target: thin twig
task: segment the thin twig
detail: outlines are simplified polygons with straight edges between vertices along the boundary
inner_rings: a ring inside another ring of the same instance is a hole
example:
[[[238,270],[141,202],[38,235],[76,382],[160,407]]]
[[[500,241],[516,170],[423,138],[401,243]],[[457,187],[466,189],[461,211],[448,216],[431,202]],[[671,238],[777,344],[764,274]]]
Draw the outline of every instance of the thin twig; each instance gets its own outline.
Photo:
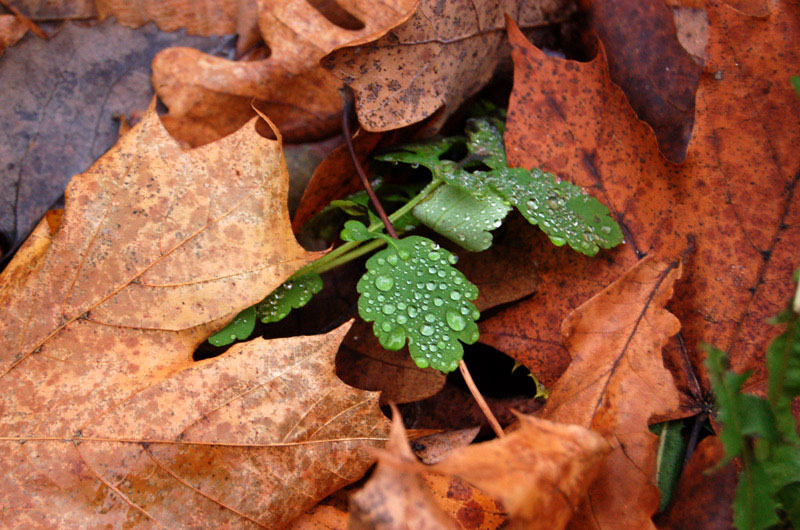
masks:
[[[5,0],[0,0],[0,4],[13,14],[16,18],[35,34],[39,37],[45,40],[49,39],[49,36],[31,20],[17,9],[17,8],[10,4]]]
[[[465,362],[461,359],[459,366],[462,375],[467,386],[477,403],[479,407],[488,420],[490,425],[498,437],[501,438],[505,436],[502,428],[482,395],[478,389],[469,371]]]
[[[355,152],[351,136],[350,119],[353,112],[354,104],[352,89],[346,85],[339,90],[343,103],[342,126],[344,138],[357,172],[365,189],[369,196],[381,220],[384,224],[389,235],[398,240],[398,236],[393,226],[371,186],[360,162]]]

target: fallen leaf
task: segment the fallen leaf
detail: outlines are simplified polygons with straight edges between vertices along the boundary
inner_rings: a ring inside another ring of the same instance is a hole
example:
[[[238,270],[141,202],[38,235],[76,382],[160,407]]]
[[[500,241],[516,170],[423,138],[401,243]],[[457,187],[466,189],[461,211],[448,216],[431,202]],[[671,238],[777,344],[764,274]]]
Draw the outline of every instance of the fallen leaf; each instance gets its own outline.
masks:
[[[0,526],[35,528],[141,525],[216,527],[282,526],[339,487],[360,477],[372,462],[367,450],[384,442],[388,425],[378,407],[376,394],[350,388],[335,378],[334,357],[348,325],[324,335],[239,344],[218,358],[197,363],[191,359],[196,346],[245,307],[255,303],[313,257],[294,241],[286,208],[287,176],[279,144],[257,134],[254,120],[237,133],[209,146],[186,152],[166,133],[152,107],[142,121],[88,171],[74,178],[67,191],[66,209],[48,246],[50,226],[45,218],[29,246],[0,278],[1,387],[0,421],[0,504],[17,508],[1,511]]]
[[[425,464],[433,464],[442,460],[450,452],[457,448],[468,445],[473,441],[480,431],[480,427],[471,428],[442,432],[430,435],[416,439],[412,444],[412,449],[416,456]]]
[[[458,449],[430,469],[461,478],[500,500],[509,515],[512,528],[559,530],[564,528],[574,512],[576,505],[596,476],[604,457],[610,449],[602,437],[582,427],[571,425],[564,425],[531,416],[519,415],[519,427],[503,438]]]
[[[691,54],[699,64],[704,64],[708,57],[706,50],[706,46],[708,41],[709,25],[708,16],[704,9],[695,7],[673,6],[671,10],[678,40],[685,50]]]
[[[732,506],[737,480],[737,472],[733,463],[729,462],[720,469],[716,467],[724,455],[724,450],[717,436],[710,436],[700,442],[682,473],[673,501],[667,512],[658,516],[656,520],[658,528],[664,530],[728,530],[733,528],[733,515]]]
[[[9,0],[9,3],[18,9],[31,20],[40,21],[86,19],[96,17],[95,0]]]
[[[451,476],[445,476],[429,473],[424,473],[421,478],[429,496],[455,523],[457,528],[465,530],[493,530],[502,528],[508,519],[500,504],[490,496],[457,477]]]
[[[587,188],[612,210],[625,231],[627,244],[592,260],[550,247],[533,257],[539,264],[539,285],[536,295],[482,323],[481,340],[514,357],[549,385],[566,367],[570,359],[554,329],[566,314],[636,262],[643,254],[691,249],[685,260],[686,274],[670,307],[682,323],[682,336],[669,344],[664,356],[685,395],[684,415],[707,407],[710,401],[700,342],[704,340],[730,352],[736,371],[754,370],[753,383],[763,383],[765,376],[763,353],[774,332],[766,322],[790,295],[790,281],[800,237],[800,208],[796,188],[800,154],[796,147],[800,133],[800,106],[790,84],[786,64],[800,63],[800,12],[797,3],[780,2],[773,15],[754,20],[714,1],[707,6],[711,27],[707,61],[697,94],[697,119],[685,164],[673,166],[660,155],[652,129],[637,119],[621,91],[609,81],[603,54],[587,64],[545,56],[512,27],[511,34],[516,71],[506,136],[507,152],[512,164],[546,169]]]
[[[211,141],[235,130],[254,115],[252,102],[276,123],[287,141],[307,141],[324,138],[334,133],[339,127],[341,100],[337,90],[341,84],[318,64],[319,59],[333,49],[346,43],[371,38],[406,19],[418,0],[342,0],[338,3],[310,3],[303,0],[260,0],[258,4],[258,24],[262,37],[271,51],[269,58],[252,61],[233,61],[213,56],[188,48],[173,48],[160,53],[153,62],[153,85],[168,109],[176,131],[201,127],[206,131],[205,138],[193,138],[193,146]],[[359,27],[342,27],[316,8],[317,4],[342,9],[357,20]],[[178,126],[181,121],[189,122],[186,126]]]
[[[400,416],[395,410],[390,437],[384,453],[379,456],[377,467],[363,489],[352,496],[350,506],[350,530],[356,530],[447,529],[454,530],[458,528],[454,521],[433,501],[421,477],[421,471],[415,468],[418,463],[409,446]]]
[[[558,422],[579,425],[600,434],[611,444],[612,451],[601,464],[598,478],[589,490],[569,528],[628,529],[654,528],[651,517],[659,506],[659,494],[655,479],[658,438],[648,430],[648,421],[655,415],[664,415],[678,408],[679,398],[671,373],[664,367],[661,350],[663,346],[680,328],[678,320],[663,307],[672,295],[673,285],[681,271],[680,263],[659,261],[649,257],[637,264],[623,276],[570,314],[564,322],[561,330],[573,359],[568,369],[551,390],[551,396],[540,413],[542,417]]]
[[[477,3],[469,0],[421,0],[417,9],[408,20],[371,42],[343,43],[323,60],[323,65],[336,76],[355,90],[358,118],[362,126],[369,131],[384,131],[400,128],[423,120],[444,106],[444,112],[436,119],[442,121],[469,97],[473,95],[490,79],[500,60],[507,51],[503,15],[508,12],[524,28],[542,26],[563,19],[572,12],[572,4],[561,0],[539,0],[533,3],[516,0],[491,0]]]
[[[43,214],[58,200],[71,176],[86,169],[117,140],[118,125],[113,118],[147,106],[153,96],[149,81],[149,63],[158,50],[176,44],[197,46],[210,51],[224,42],[219,38],[189,37],[181,33],[163,33],[150,26],[133,31],[108,21],[92,27],[67,23],[48,41],[31,37],[5,52],[0,60],[0,93],[4,94],[4,103],[0,111],[0,200],[0,231],[13,246],[21,243]]]
[[[0,15],[0,55],[4,52],[6,48],[14,45],[24,36],[28,29],[25,24],[13,15]]]
[[[671,9],[661,0],[633,0],[621,1],[599,0],[580,0],[585,9],[589,26],[601,40],[605,49],[611,79],[624,90],[628,101],[639,117],[653,127],[661,150],[669,160],[680,164],[685,158],[695,116],[695,95],[702,67],[684,48],[679,41]]]

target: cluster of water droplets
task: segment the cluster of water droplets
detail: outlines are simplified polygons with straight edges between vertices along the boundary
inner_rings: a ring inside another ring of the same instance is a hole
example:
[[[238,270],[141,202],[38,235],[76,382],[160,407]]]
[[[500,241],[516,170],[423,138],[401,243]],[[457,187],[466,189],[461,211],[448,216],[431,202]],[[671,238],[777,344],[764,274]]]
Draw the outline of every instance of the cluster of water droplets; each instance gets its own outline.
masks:
[[[282,284],[263,300],[256,305],[256,313],[259,319],[265,323],[276,322],[286,317],[291,310],[305,306],[315,294],[321,290],[323,285],[321,277],[315,273],[310,273],[299,277],[290,279]]]
[[[463,348],[459,341],[473,344],[478,338],[478,329],[475,321],[480,315],[471,301],[477,297],[479,290],[463,274],[452,266],[457,258],[428,239],[420,236],[411,236],[400,240],[372,256],[367,262],[367,271],[358,283],[359,301],[359,313],[365,321],[374,322],[373,329],[381,344],[387,349],[400,350],[408,340],[410,354],[418,366],[424,368],[429,366],[445,372],[454,371],[463,355]]]

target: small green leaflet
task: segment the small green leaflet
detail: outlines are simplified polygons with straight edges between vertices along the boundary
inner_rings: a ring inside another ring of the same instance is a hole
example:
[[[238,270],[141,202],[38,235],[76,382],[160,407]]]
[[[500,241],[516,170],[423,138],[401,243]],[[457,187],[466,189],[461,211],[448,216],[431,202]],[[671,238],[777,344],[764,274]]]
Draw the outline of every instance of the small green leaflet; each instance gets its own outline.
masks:
[[[609,210],[595,198],[584,193],[581,188],[565,181],[560,181],[553,175],[537,169],[530,171],[523,168],[508,168],[502,136],[505,124],[496,116],[468,119],[466,145],[467,155],[460,163],[440,158],[456,146],[464,143],[464,139],[459,137],[436,141],[429,144],[413,144],[402,147],[402,151],[382,155],[376,158],[386,161],[401,162],[428,167],[435,178],[473,195],[476,199],[493,201],[500,197],[506,204],[514,205],[530,223],[538,225],[557,247],[566,244],[577,251],[593,257],[601,248],[611,248],[623,242],[622,230],[609,214]],[[425,219],[419,218],[426,226],[438,231],[429,214]],[[452,231],[438,232],[460,244],[459,238],[452,239]],[[454,205],[450,203],[446,209],[455,215]],[[475,167],[488,167],[488,172],[480,169],[468,170]],[[477,218],[479,223],[486,218]]]
[[[254,330],[256,315],[255,307],[251,306],[238,314],[226,327],[208,339],[209,343],[215,346],[224,346],[232,343],[237,339],[242,340],[248,338]]]
[[[658,512],[663,512],[669,505],[677,487],[686,450],[687,443],[683,435],[685,421],[681,419],[659,423],[651,426],[650,430],[659,436],[656,470],[656,480],[661,496]]]
[[[290,278],[254,307],[259,319],[265,323],[276,322],[286,317],[292,310],[305,306],[315,294],[319,292],[323,286],[322,278],[317,274],[312,272],[296,277]]]
[[[510,208],[498,195],[492,194],[479,198],[456,187],[445,184],[435,190],[430,197],[419,204],[411,211],[418,220],[438,233],[457,243],[468,251],[484,251],[492,245],[492,236],[490,232],[501,225]]]
[[[790,79],[792,85],[797,93],[798,97],[800,97],[800,76],[792,76]]]
[[[358,302],[359,313],[366,322],[374,322],[373,329],[381,344],[389,350],[400,350],[408,340],[410,355],[419,367],[425,368],[429,366],[444,372],[455,371],[463,355],[463,347],[459,341],[469,344],[476,342],[480,334],[476,323],[479,313],[471,301],[477,298],[479,289],[452,266],[456,261],[456,257],[427,238],[416,236],[409,237],[391,241],[389,247],[371,256],[366,263],[367,271],[358,282],[357,289],[361,295]]]
[[[791,410],[791,403],[800,393],[800,317],[789,305],[772,323],[785,326],[785,330],[771,343],[767,351],[767,399],[740,392],[750,373],[738,374],[728,369],[728,361],[724,352],[708,346],[706,364],[718,407],[718,419],[722,426],[720,437],[726,452],[725,462],[738,457],[743,461],[734,503],[734,523],[739,530],[760,530],[782,523],[778,513],[782,512],[795,528],[800,528],[800,441],[796,432],[796,422]]]
[[[361,222],[354,220],[348,220],[345,224],[343,230],[341,231],[340,238],[344,241],[366,241],[372,239],[373,237],[366,226]]]

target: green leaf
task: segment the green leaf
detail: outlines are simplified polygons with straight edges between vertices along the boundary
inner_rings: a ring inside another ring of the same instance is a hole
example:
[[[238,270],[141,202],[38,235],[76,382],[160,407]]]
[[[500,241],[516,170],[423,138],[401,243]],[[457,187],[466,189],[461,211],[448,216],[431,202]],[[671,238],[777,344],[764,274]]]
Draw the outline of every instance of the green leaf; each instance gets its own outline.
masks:
[[[456,257],[426,238],[417,235],[393,241],[389,247],[371,256],[366,263],[367,271],[358,282],[357,289],[361,295],[358,302],[359,313],[366,322],[374,322],[373,331],[385,349],[400,350],[408,340],[410,355],[419,367],[424,368],[429,366],[444,372],[454,371],[464,354],[461,342],[472,344],[478,339],[479,333],[476,323],[479,313],[471,301],[478,297],[478,289],[453,267]]]
[[[233,343],[236,339],[243,340],[248,338],[254,331],[256,314],[255,306],[251,306],[241,312],[223,329],[208,339],[209,343],[215,346],[224,346]]]
[[[683,434],[685,424],[684,420],[673,420],[654,425],[650,428],[654,433],[659,435],[659,443],[657,457],[657,483],[661,496],[658,512],[662,512],[667,508],[677,487],[680,476],[686,448],[686,441]]]
[[[789,79],[791,83],[798,95],[799,98],[800,96],[800,76],[793,76]]]
[[[467,148],[470,153],[481,158],[482,162],[492,169],[501,169],[507,167],[507,162],[504,142],[502,136],[506,125],[499,119],[483,118],[481,119],[471,119],[467,121],[466,128],[468,136]]]
[[[413,210],[413,215],[426,226],[470,251],[480,251],[488,249],[492,243],[492,236],[490,232],[501,225],[510,208],[497,194],[492,193],[480,199],[459,188],[445,184],[434,191],[429,198],[417,205]]]
[[[373,236],[369,231],[367,227],[361,222],[354,220],[348,220],[345,224],[340,236],[343,241],[367,241],[374,238]]]
[[[415,168],[421,165],[435,173],[436,169],[440,164],[440,157],[449,151],[454,146],[465,142],[465,137],[449,137],[426,142],[407,144],[395,146],[396,151],[373,156],[377,160],[396,163],[405,163],[410,164]]]
[[[313,296],[323,288],[323,281],[319,275],[313,272],[294,278],[290,278],[255,306],[255,311],[259,319],[265,323],[276,322],[286,317],[292,310],[305,306]]]

